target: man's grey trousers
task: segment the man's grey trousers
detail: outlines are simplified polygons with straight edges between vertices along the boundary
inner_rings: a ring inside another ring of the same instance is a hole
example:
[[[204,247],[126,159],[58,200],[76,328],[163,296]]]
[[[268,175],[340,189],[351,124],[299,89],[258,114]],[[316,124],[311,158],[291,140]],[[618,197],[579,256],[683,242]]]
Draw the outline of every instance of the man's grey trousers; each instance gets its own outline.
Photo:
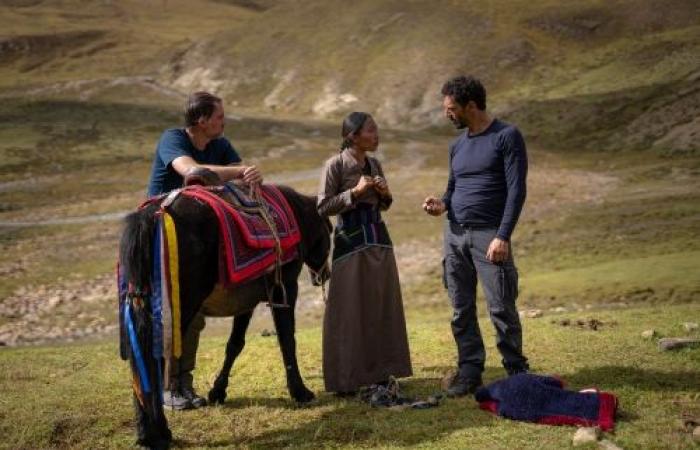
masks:
[[[522,352],[522,330],[518,313],[515,303],[518,295],[518,274],[510,251],[508,261],[497,264],[491,262],[486,259],[487,250],[497,231],[495,227],[472,227],[460,225],[447,220],[444,229],[444,281],[453,307],[452,330],[457,345],[459,374],[470,379],[480,380],[485,365],[485,350],[477,318],[476,303],[477,279],[482,284],[491,321],[496,329],[496,344],[502,356],[503,366],[509,374],[520,372],[528,369],[527,359]]]

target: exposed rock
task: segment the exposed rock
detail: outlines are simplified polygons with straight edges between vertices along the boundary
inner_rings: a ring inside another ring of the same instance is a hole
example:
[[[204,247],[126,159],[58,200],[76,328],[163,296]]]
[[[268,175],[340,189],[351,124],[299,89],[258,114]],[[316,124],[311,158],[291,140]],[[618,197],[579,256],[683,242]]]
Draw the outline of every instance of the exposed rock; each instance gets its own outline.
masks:
[[[617,445],[613,442],[607,439],[602,439],[598,444],[599,448],[605,450],[622,450],[622,448]]]
[[[543,311],[539,309],[530,309],[532,310],[527,310],[523,311],[523,315],[528,318],[539,318],[543,316]]]
[[[336,82],[330,81],[324,88],[323,95],[316,101],[312,107],[312,112],[317,116],[322,117],[326,117],[334,113],[347,110],[351,104],[356,103],[359,99],[354,95],[350,93],[340,93]]]
[[[684,324],[683,322],[683,326],[686,331],[690,332],[698,330],[699,327],[698,323],[690,322],[685,322]]]
[[[659,349],[663,351],[672,350],[680,348],[689,347],[700,345],[700,339],[696,338],[663,338],[658,340]]]
[[[657,334],[655,330],[654,329],[650,329],[642,332],[641,335],[644,339],[650,339],[654,338]]]
[[[596,442],[600,437],[601,431],[599,427],[582,427],[577,430],[573,437],[572,444],[575,446],[584,445],[592,442]]]
[[[700,418],[684,417],[678,421],[678,426],[681,431],[688,433],[692,433],[700,424]]]

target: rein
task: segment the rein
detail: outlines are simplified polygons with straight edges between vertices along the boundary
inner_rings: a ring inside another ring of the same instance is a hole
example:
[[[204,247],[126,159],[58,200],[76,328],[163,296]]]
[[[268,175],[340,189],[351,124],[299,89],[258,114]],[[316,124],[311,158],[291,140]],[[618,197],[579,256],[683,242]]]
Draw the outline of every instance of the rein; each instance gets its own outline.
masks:
[[[322,271],[316,271],[308,266],[308,268],[312,278],[312,284],[320,285],[322,290],[322,298],[325,305],[327,302],[326,285],[326,281],[323,280]]]
[[[275,248],[276,256],[275,263],[274,284],[271,290],[267,291],[268,303],[268,307],[289,307],[287,296],[286,289],[282,280],[282,255],[283,253],[279,236],[276,226],[265,206],[264,200],[261,192],[259,186],[250,186],[250,197],[260,205],[258,212],[269,227],[275,241]],[[272,290],[276,287],[281,288],[283,300],[282,303],[274,303]]]

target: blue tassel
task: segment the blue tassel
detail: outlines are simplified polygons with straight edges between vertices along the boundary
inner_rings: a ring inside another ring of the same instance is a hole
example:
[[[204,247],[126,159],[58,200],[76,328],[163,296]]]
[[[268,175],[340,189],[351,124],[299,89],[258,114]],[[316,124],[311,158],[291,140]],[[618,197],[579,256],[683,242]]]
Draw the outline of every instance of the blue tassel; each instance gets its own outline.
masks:
[[[151,285],[152,295],[150,300],[152,317],[153,349],[153,356],[156,360],[160,360],[163,356],[163,335],[162,312],[161,270],[161,250],[160,242],[161,228],[160,218],[156,222],[152,249],[153,263],[151,279]]]
[[[143,393],[150,393],[151,389],[148,377],[146,366],[138,342],[131,316],[131,306],[125,303],[124,308],[124,318],[128,331],[131,346],[132,354],[136,364]]]

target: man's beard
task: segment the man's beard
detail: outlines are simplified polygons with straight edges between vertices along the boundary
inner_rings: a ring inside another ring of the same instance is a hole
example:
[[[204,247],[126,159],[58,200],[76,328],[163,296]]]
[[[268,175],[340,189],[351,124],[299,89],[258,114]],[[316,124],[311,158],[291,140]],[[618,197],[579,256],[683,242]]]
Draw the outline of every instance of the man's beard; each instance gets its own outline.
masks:
[[[463,123],[459,118],[450,119],[451,123],[452,122],[456,129],[463,129],[467,127],[467,125],[464,121]]]

